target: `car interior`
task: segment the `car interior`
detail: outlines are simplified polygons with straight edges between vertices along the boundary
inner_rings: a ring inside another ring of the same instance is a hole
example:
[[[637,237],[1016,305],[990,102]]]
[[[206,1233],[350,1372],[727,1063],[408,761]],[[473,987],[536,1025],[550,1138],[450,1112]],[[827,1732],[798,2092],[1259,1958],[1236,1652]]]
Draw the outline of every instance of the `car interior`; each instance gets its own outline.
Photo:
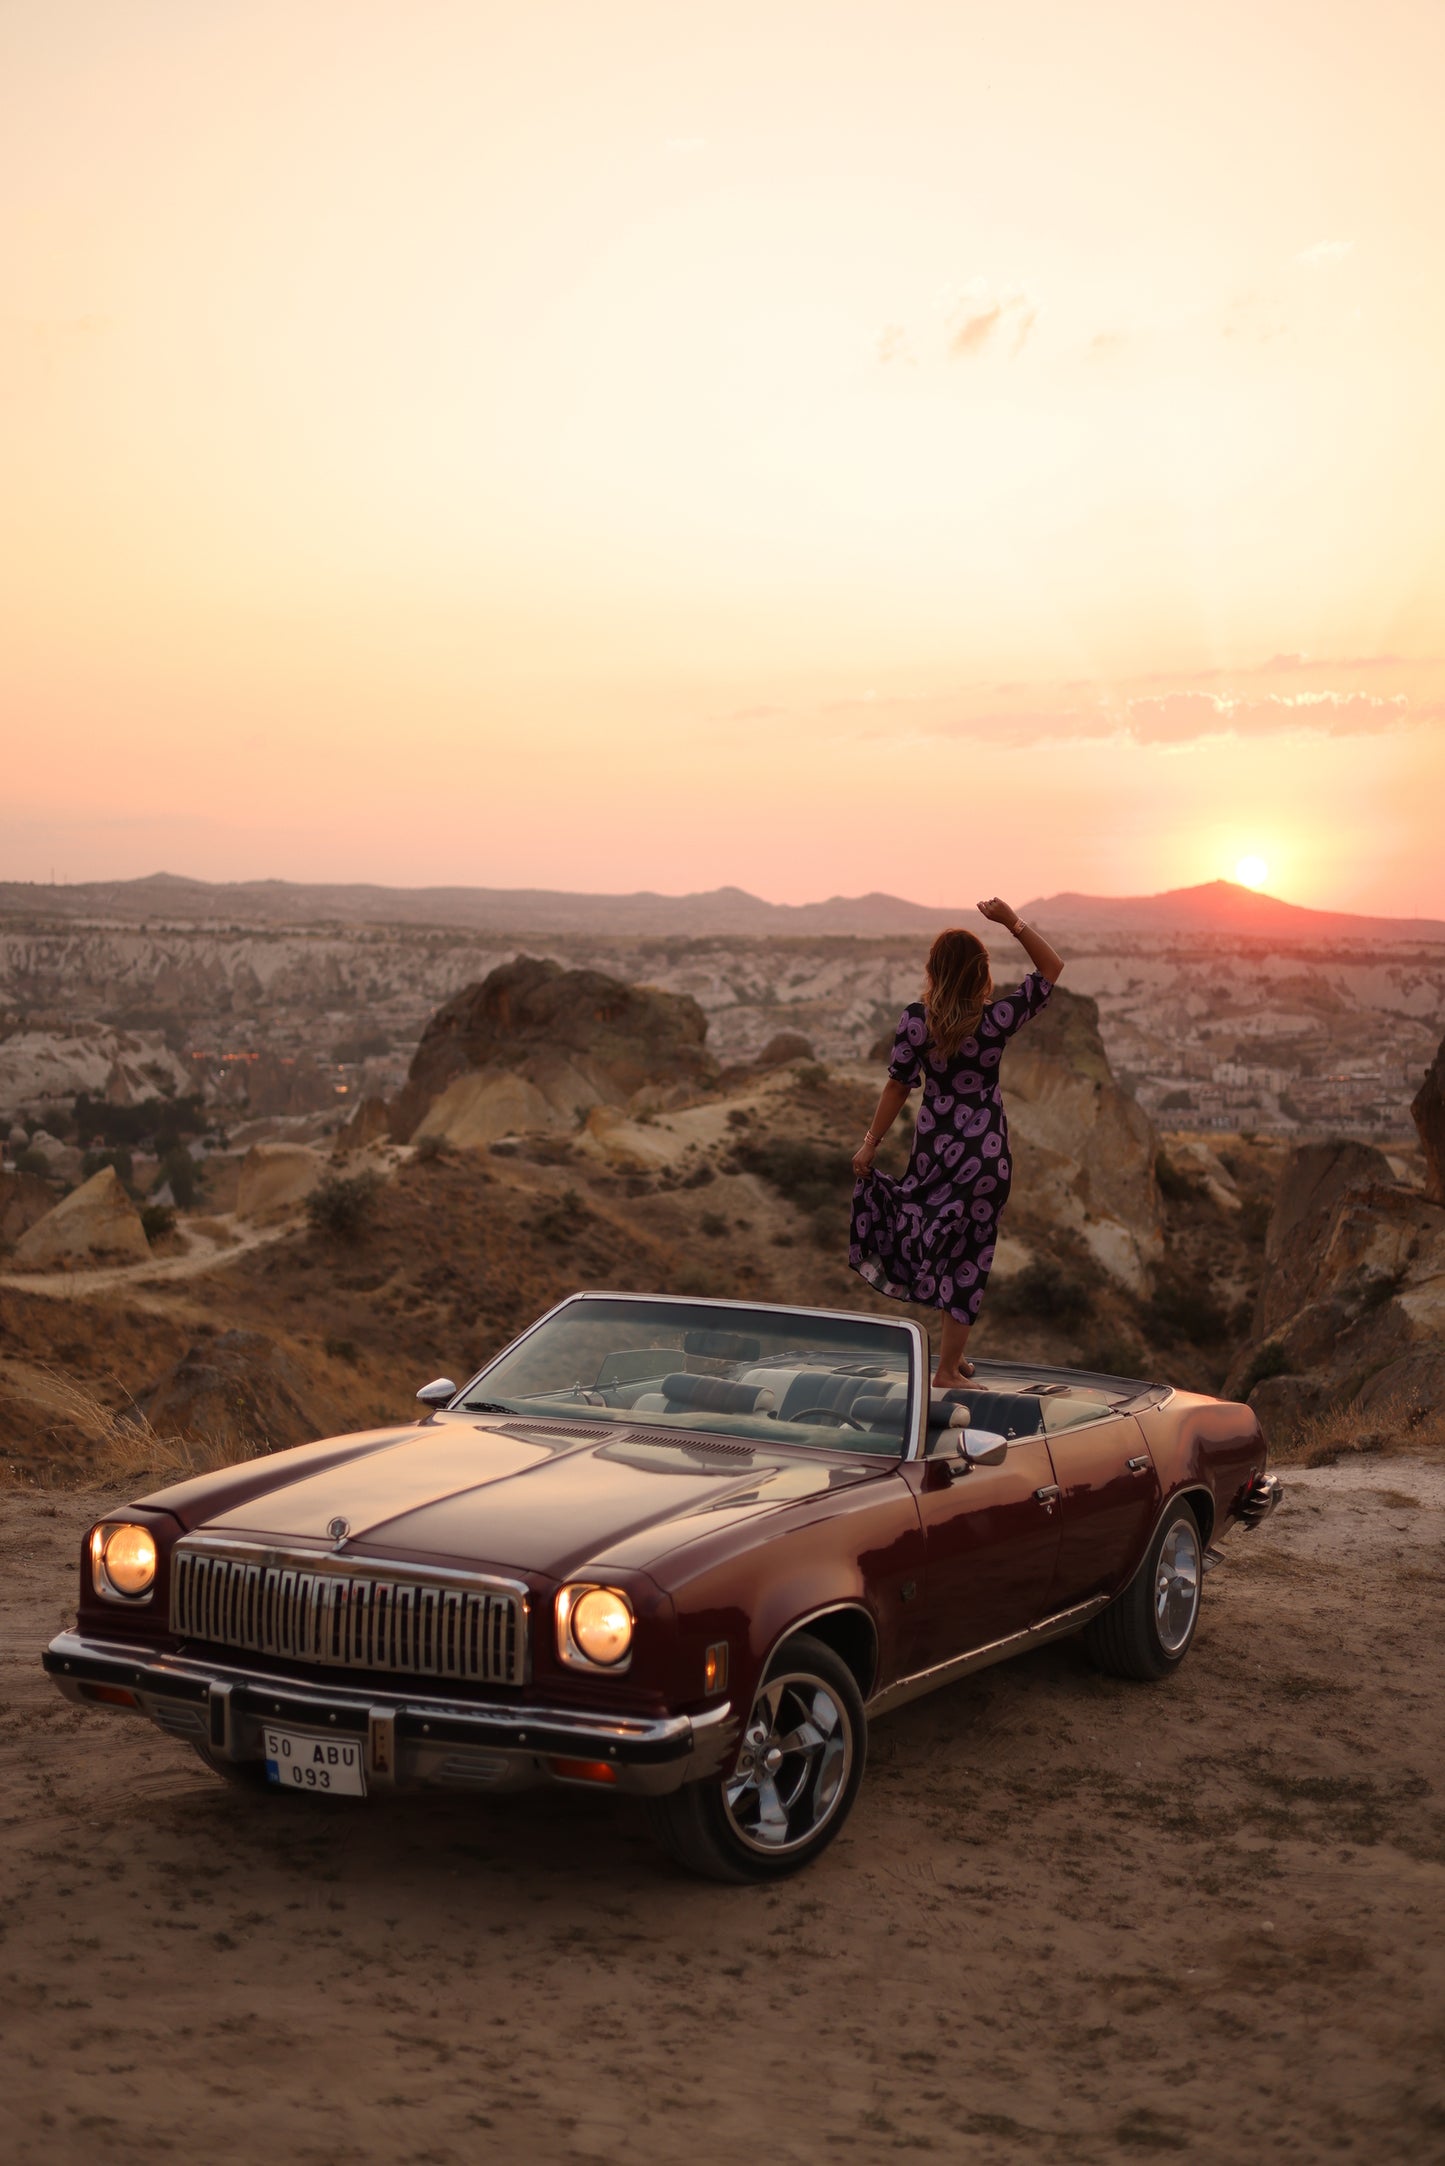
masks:
[[[697,1310],[660,1300],[581,1297],[554,1314],[469,1386],[463,1404],[475,1409],[642,1422],[649,1425],[874,1453],[899,1453],[910,1433],[911,1339],[896,1327],[805,1312],[726,1311],[712,1324],[697,1321]],[[1124,1379],[1078,1378],[982,1361],[968,1386],[931,1396],[928,1450],[938,1449],[962,1424],[1012,1440],[1048,1435],[1099,1419],[1129,1401],[1141,1388]],[[759,1329],[719,1328],[757,1317]]]

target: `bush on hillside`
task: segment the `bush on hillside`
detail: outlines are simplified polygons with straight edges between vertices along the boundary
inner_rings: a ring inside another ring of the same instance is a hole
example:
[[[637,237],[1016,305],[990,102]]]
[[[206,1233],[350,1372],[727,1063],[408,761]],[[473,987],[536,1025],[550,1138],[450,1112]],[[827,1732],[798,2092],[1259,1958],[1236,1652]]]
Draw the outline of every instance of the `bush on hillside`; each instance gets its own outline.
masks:
[[[851,1154],[798,1137],[769,1137],[739,1142],[731,1158],[735,1170],[755,1173],[798,1208],[810,1213],[832,1205],[851,1192],[853,1181]]]
[[[1013,1277],[994,1284],[989,1291],[994,1308],[1059,1327],[1068,1327],[1081,1322],[1093,1312],[1093,1296],[1090,1287],[1080,1275],[1051,1260],[1034,1260]]]
[[[373,1170],[349,1177],[328,1173],[306,1199],[306,1213],[313,1230],[335,1240],[355,1240],[363,1233],[373,1217],[382,1180]]]
[[[1145,1320],[1153,1336],[1164,1340],[1183,1339],[1197,1345],[1211,1345],[1223,1339],[1229,1331],[1230,1317],[1209,1285],[1179,1276],[1161,1274],[1145,1307]]]
[[[175,1212],[167,1206],[159,1204],[148,1204],[140,1211],[141,1222],[147,1241],[153,1244],[173,1230],[175,1223]]]

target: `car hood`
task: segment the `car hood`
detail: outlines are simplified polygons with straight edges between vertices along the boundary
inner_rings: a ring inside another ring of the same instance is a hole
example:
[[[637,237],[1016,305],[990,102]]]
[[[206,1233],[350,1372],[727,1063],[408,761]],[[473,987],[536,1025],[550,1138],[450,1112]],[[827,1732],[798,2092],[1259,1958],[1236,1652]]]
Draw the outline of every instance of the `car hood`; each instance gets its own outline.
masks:
[[[835,1454],[639,1439],[608,1429],[596,1437],[530,1437],[493,1425],[446,1417],[378,1443],[371,1437],[357,1456],[277,1479],[220,1511],[185,1516],[197,1531],[270,1542],[325,1545],[334,1519],[347,1520],[346,1555],[383,1554],[523,1571],[560,1579],[610,1556],[638,1568],[702,1533],[714,1533],[729,1522],[829,1493],[879,1474],[878,1464]]]

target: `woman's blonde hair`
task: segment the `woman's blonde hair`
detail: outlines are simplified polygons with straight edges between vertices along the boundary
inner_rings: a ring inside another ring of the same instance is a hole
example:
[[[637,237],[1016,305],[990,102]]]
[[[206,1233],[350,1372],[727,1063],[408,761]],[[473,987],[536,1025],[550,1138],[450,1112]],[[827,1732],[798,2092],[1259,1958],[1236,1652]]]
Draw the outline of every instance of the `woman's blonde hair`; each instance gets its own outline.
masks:
[[[968,930],[955,928],[942,931],[934,940],[926,962],[925,1017],[929,1037],[935,1050],[950,1059],[964,1042],[976,1029],[993,990],[988,952],[980,939]]]

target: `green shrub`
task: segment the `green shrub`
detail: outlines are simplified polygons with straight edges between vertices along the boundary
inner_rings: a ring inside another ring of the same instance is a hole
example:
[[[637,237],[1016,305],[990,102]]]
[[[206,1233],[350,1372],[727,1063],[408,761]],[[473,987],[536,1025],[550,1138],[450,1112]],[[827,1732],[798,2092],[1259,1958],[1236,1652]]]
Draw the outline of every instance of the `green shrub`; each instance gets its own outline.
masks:
[[[382,1180],[376,1172],[368,1171],[351,1177],[327,1174],[306,1199],[306,1213],[313,1230],[333,1239],[354,1240],[359,1237],[373,1218]]]
[[[1030,1317],[1046,1323],[1066,1327],[1080,1322],[1093,1312],[1093,1294],[1084,1279],[1051,1260],[1035,1260],[1011,1278],[997,1284],[993,1291],[994,1306],[1007,1312]]]
[[[153,1244],[171,1231],[175,1224],[175,1213],[170,1207],[158,1204],[147,1204],[141,1211],[141,1222],[147,1241]]]
[[[798,1208],[808,1214],[837,1205],[853,1189],[852,1155],[838,1148],[819,1145],[802,1138],[774,1137],[741,1141],[734,1150],[732,1163],[735,1170],[755,1173]]]
[[[430,1133],[422,1136],[415,1142],[414,1155],[417,1162],[423,1164],[434,1164],[446,1157],[448,1148],[445,1138],[438,1134]]]
[[[384,1055],[391,1050],[390,1034],[373,1031],[339,1041],[331,1050],[331,1060],[338,1065],[357,1065],[370,1057]]]
[[[1260,1344],[1250,1360],[1240,1381],[1238,1395],[1240,1399],[1246,1399],[1255,1386],[1270,1377],[1289,1373],[1289,1364],[1278,1341],[1271,1337]]]
[[[123,1185],[130,1190],[133,1180],[133,1165],[130,1150],[122,1146],[110,1149],[93,1149],[86,1152],[82,1159],[81,1173],[83,1178],[88,1179],[108,1166],[113,1167]]]
[[[709,1211],[702,1213],[698,1224],[703,1235],[711,1239],[723,1238],[728,1232],[728,1220],[719,1213]]]
[[[1181,1338],[1198,1345],[1214,1344],[1226,1335],[1229,1327],[1228,1315],[1212,1289],[1193,1280],[1162,1274],[1145,1309],[1145,1317],[1153,1336],[1166,1339]]]
[[[161,1158],[156,1186],[169,1183],[174,1202],[182,1208],[187,1208],[196,1201],[201,1185],[198,1169],[185,1147],[175,1147]]]
[[[82,1147],[112,1148],[152,1143],[159,1157],[174,1149],[183,1137],[203,1134],[207,1123],[199,1093],[172,1100],[154,1097],[128,1105],[115,1105],[82,1092],[74,1100],[72,1119],[76,1138]]]
[[[49,1162],[43,1152],[27,1146],[17,1153],[14,1163],[17,1172],[46,1177],[49,1173]]]
[[[1200,1192],[1201,1184],[1193,1174],[1177,1166],[1162,1149],[1156,1154],[1155,1169],[1156,1180],[1163,1196],[1169,1201],[1183,1201],[1197,1196]]]

